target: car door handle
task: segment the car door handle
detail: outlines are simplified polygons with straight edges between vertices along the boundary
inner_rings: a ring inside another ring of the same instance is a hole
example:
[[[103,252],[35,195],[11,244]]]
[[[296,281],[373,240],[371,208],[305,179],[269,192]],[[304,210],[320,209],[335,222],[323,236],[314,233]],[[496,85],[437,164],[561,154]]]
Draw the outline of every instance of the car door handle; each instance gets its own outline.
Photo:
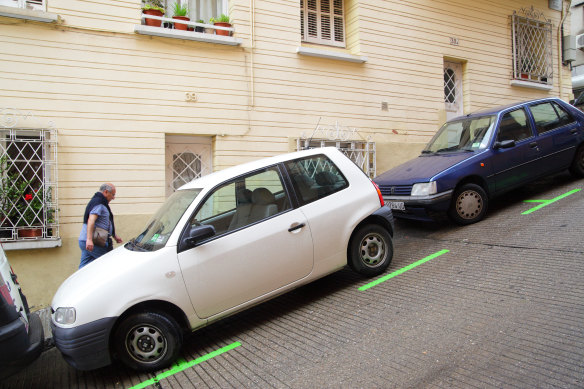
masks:
[[[569,131],[573,134],[577,134],[578,132],[579,131],[575,128],[574,128]]]
[[[299,224],[298,224],[294,226],[289,228],[288,231],[291,232],[292,232],[299,229],[304,227],[305,225],[305,223],[301,223]]]
[[[532,148],[536,148],[538,145],[538,143],[536,142],[533,142],[529,143],[529,146]]]

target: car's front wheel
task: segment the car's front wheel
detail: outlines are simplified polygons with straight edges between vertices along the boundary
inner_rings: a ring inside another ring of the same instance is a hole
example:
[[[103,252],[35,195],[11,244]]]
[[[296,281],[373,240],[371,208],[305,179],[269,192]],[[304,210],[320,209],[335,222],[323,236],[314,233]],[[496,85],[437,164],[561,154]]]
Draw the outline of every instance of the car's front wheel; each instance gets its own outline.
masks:
[[[488,198],[486,193],[481,186],[474,184],[464,184],[455,191],[452,203],[448,213],[451,219],[458,224],[465,225],[475,223],[483,219],[488,207]]]
[[[172,317],[156,312],[145,312],[130,315],[121,322],[115,331],[114,340],[114,348],[120,361],[132,369],[142,371],[151,371],[163,368],[171,364],[177,357],[182,344],[182,334],[178,325]]]
[[[380,275],[385,271],[391,262],[393,255],[393,246],[391,237],[387,230],[376,224],[370,224],[359,228],[352,238],[349,253],[349,266],[358,273],[368,277]]]
[[[571,174],[575,176],[576,177],[580,178],[584,177],[584,145],[580,145],[580,146],[577,150],[569,170]]]

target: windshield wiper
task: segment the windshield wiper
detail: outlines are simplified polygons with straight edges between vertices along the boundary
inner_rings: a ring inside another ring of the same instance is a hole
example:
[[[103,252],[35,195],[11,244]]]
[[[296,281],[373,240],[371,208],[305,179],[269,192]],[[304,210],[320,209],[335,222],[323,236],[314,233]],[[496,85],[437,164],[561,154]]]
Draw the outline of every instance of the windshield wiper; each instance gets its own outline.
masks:
[[[424,154],[430,154],[435,153],[430,150],[422,150],[421,153]]]

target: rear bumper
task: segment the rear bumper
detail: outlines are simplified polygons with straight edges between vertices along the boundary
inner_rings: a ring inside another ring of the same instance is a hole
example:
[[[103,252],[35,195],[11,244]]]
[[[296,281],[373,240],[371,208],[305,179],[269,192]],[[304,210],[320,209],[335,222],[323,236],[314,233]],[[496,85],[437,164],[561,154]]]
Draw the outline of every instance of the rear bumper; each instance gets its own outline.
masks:
[[[52,321],[51,326],[56,347],[62,352],[63,357],[70,365],[79,370],[93,370],[111,364],[111,358],[109,348],[109,344],[110,334],[117,317],[105,318],[76,327],[70,328],[63,328],[56,326]]]
[[[450,206],[453,193],[453,189],[433,195],[427,196],[383,196],[385,202],[388,204],[392,202],[404,202],[405,211],[394,209],[392,210],[395,217],[400,218],[404,218],[418,220],[433,220],[436,215],[445,213]]]
[[[0,378],[4,378],[16,372],[31,363],[38,358],[43,349],[44,343],[44,332],[41,321],[37,313],[32,313],[28,315],[29,325],[28,334],[24,322],[18,319],[5,326],[0,328],[0,349],[3,350],[0,360]]]

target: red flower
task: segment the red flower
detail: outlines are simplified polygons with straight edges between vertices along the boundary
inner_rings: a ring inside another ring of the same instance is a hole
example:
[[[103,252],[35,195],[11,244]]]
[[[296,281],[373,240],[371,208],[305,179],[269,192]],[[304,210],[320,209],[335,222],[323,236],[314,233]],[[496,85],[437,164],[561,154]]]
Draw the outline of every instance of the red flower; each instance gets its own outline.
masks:
[[[26,194],[24,197],[25,201],[31,201],[33,199],[33,195],[31,194]]]

